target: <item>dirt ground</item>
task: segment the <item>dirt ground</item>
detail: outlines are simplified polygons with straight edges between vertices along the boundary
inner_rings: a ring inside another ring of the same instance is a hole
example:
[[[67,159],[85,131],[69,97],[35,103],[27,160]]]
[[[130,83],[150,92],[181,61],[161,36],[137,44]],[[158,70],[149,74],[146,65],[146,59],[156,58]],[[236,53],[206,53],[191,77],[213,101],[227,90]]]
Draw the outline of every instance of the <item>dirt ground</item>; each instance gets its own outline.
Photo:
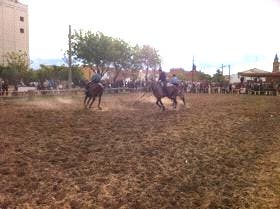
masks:
[[[154,103],[154,99],[149,94],[140,99],[141,94],[136,94],[105,95],[102,102],[103,111],[98,111],[95,104],[92,110],[85,110],[82,105],[82,98],[47,98],[30,100],[0,101],[0,208],[37,209],[62,208],[83,209],[164,209],[249,208],[253,209],[280,208],[280,97],[266,96],[230,95],[188,95],[186,108],[181,103],[176,111],[172,109],[170,101],[164,100],[168,111],[160,112]]]

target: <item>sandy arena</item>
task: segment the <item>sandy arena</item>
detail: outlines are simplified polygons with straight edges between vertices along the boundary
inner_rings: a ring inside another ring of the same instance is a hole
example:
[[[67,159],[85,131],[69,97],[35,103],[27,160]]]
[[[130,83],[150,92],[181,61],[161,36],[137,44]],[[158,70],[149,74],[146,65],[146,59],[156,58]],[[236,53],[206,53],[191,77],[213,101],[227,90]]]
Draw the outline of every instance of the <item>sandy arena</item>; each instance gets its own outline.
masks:
[[[83,109],[82,97],[54,97],[29,100],[0,100],[0,208],[35,209],[184,209],[248,208],[255,209],[280,209],[280,97],[268,96],[226,95],[192,95],[187,97],[187,106],[183,107],[181,101],[177,110],[172,109],[170,101],[164,100],[168,111],[160,112],[152,95],[146,95],[139,100],[141,93],[134,94],[105,95],[101,104],[103,111],[97,110],[96,105],[90,110]]]

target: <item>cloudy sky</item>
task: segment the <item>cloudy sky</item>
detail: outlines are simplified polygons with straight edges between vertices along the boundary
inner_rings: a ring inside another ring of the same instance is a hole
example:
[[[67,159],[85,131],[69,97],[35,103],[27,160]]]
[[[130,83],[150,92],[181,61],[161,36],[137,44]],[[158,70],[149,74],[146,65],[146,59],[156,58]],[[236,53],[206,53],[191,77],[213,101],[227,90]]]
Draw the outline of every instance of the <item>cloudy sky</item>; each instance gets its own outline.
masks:
[[[193,55],[198,70],[212,74],[222,65],[231,65],[231,71],[234,73],[255,67],[265,70],[271,71],[274,57],[276,53],[280,54],[280,0],[274,0],[156,0],[81,0],[77,1],[61,0],[46,0],[42,1],[34,0],[21,0],[22,3],[28,4],[29,8],[30,55],[31,59],[40,58],[46,59],[53,58],[62,58],[67,46],[68,25],[77,30],[81,29],[94,31],[100,31],[107,35],[120,38],[132,44],[148,44],[157,49],[162,58],[164,71],[174,67],[182,67],[187,70],[191,69]]]

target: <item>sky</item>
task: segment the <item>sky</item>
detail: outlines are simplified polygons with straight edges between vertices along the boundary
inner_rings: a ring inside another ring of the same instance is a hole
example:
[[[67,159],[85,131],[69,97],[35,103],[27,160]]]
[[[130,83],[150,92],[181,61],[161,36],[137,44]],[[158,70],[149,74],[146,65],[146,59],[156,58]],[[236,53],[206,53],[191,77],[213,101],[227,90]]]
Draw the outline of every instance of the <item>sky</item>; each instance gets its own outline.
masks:
[[[263,70],[272,71],[272,64],[276,53],[280,54],[280,0],[150,0],[81,0],[77,1],[61,0],[47,0],[43,1],[33,0],[20,0],[20,2],[28,5],[29,11],[29,31],[30,53],[31,60],[36,58],[47,59],[62,59],[68,43],[68,28],[70,24],[73,30],[88,30],[95,32],[99,31],[109,36],[120,38],[133,45],[142,45],[147,44],[157,49],[162,59],[162,67],[166,72],[171,68],[183,68],[187,70],[191,70],[193,57],[198,70],[212,75],[219,68],[230,65],[231,73],[236,73],[256,67]],[[223,70],[227,72],[228,67]]]

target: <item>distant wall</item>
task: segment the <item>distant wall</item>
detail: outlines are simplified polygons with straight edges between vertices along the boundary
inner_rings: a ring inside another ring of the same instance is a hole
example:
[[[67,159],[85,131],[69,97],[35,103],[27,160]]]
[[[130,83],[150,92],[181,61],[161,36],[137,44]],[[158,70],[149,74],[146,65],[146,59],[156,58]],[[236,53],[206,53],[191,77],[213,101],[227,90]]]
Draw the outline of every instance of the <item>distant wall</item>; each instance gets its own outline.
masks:
[[[29,34],[28,11],[28,6],[20,3],[15,0],[0,0],[0,64],[5,64],[6,62],[4,55],[10,52],[26,52],[29,58]]]

